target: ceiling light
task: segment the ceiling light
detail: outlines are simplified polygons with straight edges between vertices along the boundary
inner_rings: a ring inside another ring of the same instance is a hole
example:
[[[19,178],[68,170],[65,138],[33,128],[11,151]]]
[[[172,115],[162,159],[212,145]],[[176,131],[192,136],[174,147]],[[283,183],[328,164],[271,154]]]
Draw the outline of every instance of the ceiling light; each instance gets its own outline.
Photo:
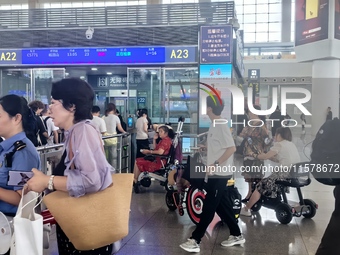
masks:
[[[97,71],[99,69],[97,68],[91,68],[92,71]]]
[[[107,75],[112,75],[112,72],[107,72]]]
[[[85,79],[85,76],[80,76],[80,79]]]
[[[69,76],[69,72],[68,74],[66,71],[65,76]]]

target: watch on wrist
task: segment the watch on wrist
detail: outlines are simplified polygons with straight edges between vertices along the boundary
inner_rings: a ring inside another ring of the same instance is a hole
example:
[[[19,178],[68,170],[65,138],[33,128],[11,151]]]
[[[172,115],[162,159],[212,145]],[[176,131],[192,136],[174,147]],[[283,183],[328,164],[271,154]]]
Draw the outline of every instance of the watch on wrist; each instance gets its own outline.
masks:
[[[51,191],[55,190],[54,189],[54,181],[53,183],[54,179],[54,175],[51,175],[48,183],[48,189]]]
[[[217,165],[219,165],[219,161],[217,160],[215,160],[214,164]]]

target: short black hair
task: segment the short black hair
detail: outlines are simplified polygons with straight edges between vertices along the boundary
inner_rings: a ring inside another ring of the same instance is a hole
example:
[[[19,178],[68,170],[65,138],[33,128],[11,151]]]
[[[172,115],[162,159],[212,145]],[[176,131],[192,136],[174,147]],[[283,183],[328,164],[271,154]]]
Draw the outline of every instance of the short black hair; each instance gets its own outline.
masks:
[[[92,108],[92,113],[96,113],[100,112],[100,107],[96,105],[95,104]]]
[[[7,112],[10,117],[15,117],[19,113],[22,117],[22,125],[27,137],[29,138],[37,134],[35,133],[36,129],[36,125],[35,112],[28,107],[28,103],[26,99],[23,97],[11,94],[0,98],[0,104],[3,108],[5,112]]]
[[[139,116],[143,116],[143,114],[149,115],[148,114],[148,110],[144,108],[139,111]]]
[[[74,121],[76,123],[83,120],[92,119],[93,117],[91,113],[93,104],[94,96],[94,92],[91,86],[85,81],[79,78],[67,78],[56,82],[52,83],[52,88],[51,95],[53,99],[58,100],[62,100],[63,107],[68,110],[75,106]]]
[[[43,103],[40,101],[36,100],[34,101],[33,101],[29,103],[29,107],[35,112],[37,112],[38,109],[44,109],[45,107]]]
[[[216,95],[211,96],[213,97],[209,96],[206,99],[207,107],[211,107],[212,109],[213,114],[217,115],[215,116],[220,116],[224,108],[224,104],[222,100],[222,105],[221,103]]]
[[[291,131],[289,127],[280,127],[276,130],[276,134],[275,132],[276,136],[277,134],[281,134],[279,135],[285,140],[292,141],[292,135]]]
[[[41,115],[42,115],[48,112],[49,108],[50,107],[46,104],[45,103],[44,108],[41,113]]]
[[[167,134],[170,139],[174,139],[175,135],[174,131],[166,125],[163,125],[158,128],[161,129]]]

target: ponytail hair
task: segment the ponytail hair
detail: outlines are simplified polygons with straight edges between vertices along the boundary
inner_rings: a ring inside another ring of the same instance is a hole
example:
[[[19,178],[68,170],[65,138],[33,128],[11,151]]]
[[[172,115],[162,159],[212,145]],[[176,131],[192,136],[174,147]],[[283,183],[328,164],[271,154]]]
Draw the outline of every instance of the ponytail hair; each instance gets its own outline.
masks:
[[[172,128],[167,127],[169,126],[163,125],[158,128],[161,129],[166,133],[167,133],[167,134],[169,138],[174,139],[175,135],[175,134]]]
[[[28,103],[26,99],[22,97],[15,95],[7,95],[5,96],[0,98],[0,104],[3,108],[5,112],[7,112],[10,117],[15,117],[19,113],[22,117],[22,125],[23,129],[26,134],[27,137],[31,140],[32,137],[36,137],[36,125],[35,112],[31,109],[28,107]]]

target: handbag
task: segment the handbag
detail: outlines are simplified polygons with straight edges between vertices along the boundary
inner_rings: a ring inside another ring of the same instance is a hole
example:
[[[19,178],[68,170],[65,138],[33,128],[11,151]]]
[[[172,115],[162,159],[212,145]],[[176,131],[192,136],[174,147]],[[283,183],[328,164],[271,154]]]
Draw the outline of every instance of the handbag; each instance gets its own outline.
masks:
[[[117,137],[114,137],[110,138],[104,139],[104,145],[107,146],[111,146],[116,145],[118,141]],[[104,136],[111,136],[117,134],[115,133],[105,133]]]
[[[26,195],[23,190],[23,192],[16,215],[13,219],[14,235],[13,233],[11,246],[10,255],[43,255],[43,219],[41,215],[35,213],[35,209],[40,203],[37,204],[39,194],[30,190]]]
[[[113,243],[123,238],[128,235],[128,226],[130,210],[131,196],[131,192],[133,180],[133,174],[113,174],[112,177],[114,184],[104,190],[95,193],[87,194],[78,198],[70,197],[67,192],[59,191],[52,192],[43,198],[45,204],[59,225],[76,249],[85,251],[102,247]]]

